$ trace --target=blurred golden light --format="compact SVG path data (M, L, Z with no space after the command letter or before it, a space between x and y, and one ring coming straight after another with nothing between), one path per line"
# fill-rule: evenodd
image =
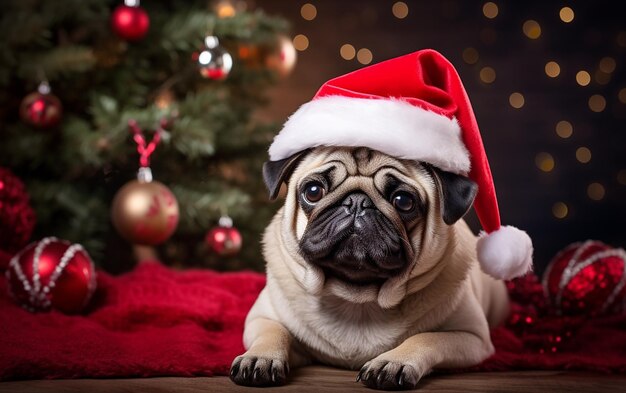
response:
M609 57L606 57L602 58L599 64L599 68L602 72L611 74L615 69L616 67L616 62L613 58Z
M401 1L397 1L399 2L394 3L392 7L392 12L395 17L399 19L403 19L408 16L409 10L409 9L406 3Z
M605 85L609 83L611 79L611 75L610 73L606 73L599 69L594 73L594 78L597 83L601 85Z
M587 194L589 198L595 201L598 201L603 199L605 195L606 192L604 186L599 183L595 182L588 185L587 190Z
M623 169L618 172L617 177L618 182L622 185L626 185L626 169Z
M545 66L545 71L546 75L552 78L556 78L560 73L560 67L558 63L554 61L549 61Z
M155 97L154 103L156 107L163 110L169 108L173 102L175 98L174 95L171 90L167 89L162 91Z
M372 52L368 49L366 48L363 48L359 49L356 55L358 62L364 65L370 64L373 58Z
M573 9L569 7L564 7L560 9L559 15L561 20L566 23L569 23L573 21L575 15Z
M618 94L618 98L621 103L626 104L626 88L621 88Z
M557 123L556 128L556 132L558 136L565 139L570 137L573 133L573 127L570 122L566 121L567 120L562 120Z
M308 37L303 34L297 34L293 39L293 44L296 50L303 51L307 49L309 45L309 42Z
M479 59L479 54L478 52L475 48L471 47L467 47L463 52L462 56L464 61L468 64L473 64L477 63Z
M591 81L591 77L589 73L587 71L581 70L576 75L576 80L579 85L583 86L587 86Z
M529 20L523 23L523 31L526 36L531 39L536 39L540 37L541 33L541 28L537 21L533 20Z
M535 163L536 165L541 171L546 172L550 172L554 169L555 165L554 157L550 154L545 152L541 152L536 155L535 159Z
M581 163L585 163L585 164L591 161L592 154L591 153L590 149L586 147L579 147L576 151L576 156L577 160Z
M482 10L485 17L490 18L488 19L493 19L497 16L499 11L498 7L495 3L491 2L486 2L483 6Z
M340 54L342 58L346 60L353 60L356 54L356 50L353 45L349 44L345 44L341 46L340 50Z
M317 11L316 6L310 3L305 3L301 8L300 12L303 19L310 21L316 18L317 14Z
M606 102L605 98L601 95L597 94L590 96L588 103L590 109L594 112L598 113L603 111L606 107Z
M496 74L495 70L491 67L483 67L480 71L479 76L481 80L482 81L489 84L494 82L496 78Z
M525 103L525 101L524 97L521 93L517 92L515 92L510 95L509 100L510 105L514 108L518 109L523 107Z
M235 7L231 1L225 0L223 0L218 2L215 6L216 13L219 18L229 18L235 16L236 12L236 11Z
M552 210L554 217L561 219L565 218L568 214L569 210L567 205L562 202L558 202L553 205Z

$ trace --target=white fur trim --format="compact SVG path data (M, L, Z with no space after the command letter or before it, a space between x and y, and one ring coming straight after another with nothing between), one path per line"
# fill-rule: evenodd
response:
M368 99L337 96L330 96L317 99L303 105L288 119L282 130L275 138L269 149L270 160L281 160L308 148L320 146L341 146L368 147L398 158L417 160L430 163L446 171L466 175L470 169L469 154L461 138L461 130L457 120L417 107L399 99Z
M499 229L489 234L482 233L477 244L477 255L482 270L489 275L497 279L510 279L521 276L532 270L532 259L533 247L532 242L527 233L517 228L510 226L504 226Z

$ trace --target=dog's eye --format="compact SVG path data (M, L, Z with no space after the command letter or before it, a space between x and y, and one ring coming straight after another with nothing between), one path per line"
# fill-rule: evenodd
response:
M413 196L409 193L404 191L398 191L392 195L391 201L394 207L399 211L404 212L408 212L414 209L415 204L415 200Z
M312 204L316 203L321 200L325 193L325 189L322 183L317 181L314 181L307 184L306 185L303 192L303 195L306 201Z

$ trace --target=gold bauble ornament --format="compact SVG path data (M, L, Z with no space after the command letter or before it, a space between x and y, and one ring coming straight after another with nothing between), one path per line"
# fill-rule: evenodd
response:
M280 35L274 48L267 56L265 60L266 66L282 77L285 77L290 74L295 66L297 57L297 53L292 41L289 37Z
M114 197L112 205L112 221L120 235L133 244L156 245L164 242L170 237L176 228L179 220L179 208L177 200L169 188L157 181L147 181L134 180L123 186Z

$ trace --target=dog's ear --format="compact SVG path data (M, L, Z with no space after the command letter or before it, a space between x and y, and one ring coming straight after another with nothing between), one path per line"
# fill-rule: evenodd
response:
M438 183L442 202L442 216L445 223L451 225L463 217L468 211L472 205L478 191L478 187L476 183L467 177L444 171L431 166L433 172Z
M272 201L277 197L283 182L286 183L293 172L296 168L298 163L302 160L309 151L308 149L281 160L265 162L263 166L263 176L265 184L269 192L269 197Z

